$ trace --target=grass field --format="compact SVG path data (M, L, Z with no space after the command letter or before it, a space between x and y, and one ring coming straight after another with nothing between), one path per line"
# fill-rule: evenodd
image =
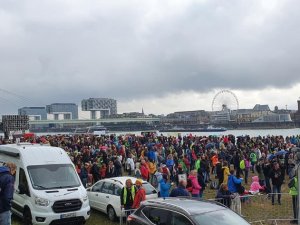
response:
M291 198L288 194L284 194L282 197L281 205L276 204L272 206L270 198L269 200L266 195L258 196L251 197L246 199L244 203L242 203L242 214L245 218L247 220L251 222L259 220L278 219L287 219L289 220L292 216L292 205ZM89 225L101 224L102 225L115 225L119 224L119 221L111 222L106 215L98 211L92 210L91 215L89 219L86 224ZM207 187L204 193L204 199L214 199L216 194L216 190L212 190ZM20 219L14 216L13 215L12 222L13 225L21 225L22 223ZM282 193L288 193L288 188L286 183L282 187ZM289 221L277 221L277 224L289 224ZM249 190L249 185L245 185L246 189ZM250 174L250 176L254 174Z

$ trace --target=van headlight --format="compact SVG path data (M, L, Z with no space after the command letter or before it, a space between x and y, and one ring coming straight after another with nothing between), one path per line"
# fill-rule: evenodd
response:
M88 196L87 195L82 198L83 202L86 202L88 200Z
M35 204L40 206L44 206L47 207L50 203L50 201L46 199L37 197L35 199Z

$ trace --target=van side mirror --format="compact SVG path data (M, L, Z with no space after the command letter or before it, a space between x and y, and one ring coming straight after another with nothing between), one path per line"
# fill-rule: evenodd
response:
M19 194L24 195L22 194L26 194L26 188L24 184L19 184L18 188L19 190Z

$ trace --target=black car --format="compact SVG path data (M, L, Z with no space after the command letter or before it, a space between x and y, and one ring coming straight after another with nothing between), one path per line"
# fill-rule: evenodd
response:
M237 214L222 204L210 201L201 201L189 199L181 198L165 198L167 199L159 198L161 199L150 200L142 202L141 206L134 213L129 216L127 220L127 224L132 225L221 225L249 225L249 223Z

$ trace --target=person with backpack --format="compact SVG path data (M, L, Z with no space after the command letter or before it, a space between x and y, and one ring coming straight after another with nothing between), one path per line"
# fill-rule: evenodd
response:
M7 165L5 166L0 167L0 225L11 225L11 202L13 198L14 188L14 176L16 171L16 167L15 164L11 163L7 163Z
M292 197L293 213L293 215L294 219L289 222L293 224L298 224L298 204L299 200L298 193L298 181L297 176L293 176L295 177L292 177L288 184L289 189L289 193Z

